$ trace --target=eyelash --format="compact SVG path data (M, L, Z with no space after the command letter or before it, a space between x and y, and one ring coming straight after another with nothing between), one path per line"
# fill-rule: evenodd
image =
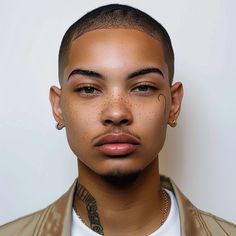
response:
M149 94L157 90L157 88L152 85L145 83L141 83L143 84L140 84L132 89L133 92L134 90L142 87L146 89L148 89L148 92L147 90L143 91L134 92L137 93L147 94L148 93Z
M82 85L82 86L75 89L75 91L79 93L83 96L87 96L85 97L92 96L96 96L101 93L101 91L93 85L89 85L89 84L87 85ZM148 95L153 92L157 90L157 88L152 85L146 83L142 83L135 86L131 90L131 92L134 92L136 94ZM145 89L144 90L134 91L141 88ZM89 88L90 91L88 91ZM86 91L87 90L87 93Z
M99 92L100 94L100 90L93 85L82 85L82 86L75 89L75 91L79 93L84 96L96 96ZM91 91L91 88L93 92L89 91L91 92L86 91L88 92L85 92L86 89L90 89ZM96 91L96 93L92 93L95 91Z

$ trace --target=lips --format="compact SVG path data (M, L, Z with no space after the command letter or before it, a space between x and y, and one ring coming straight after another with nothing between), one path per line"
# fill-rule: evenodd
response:
M120 133L118 134L108 134L103 136L99 139L95 145L98 149L101 152L105 155L110 156L123 156L128 155L134 152L138 147L139 144L140 146L140 141L135 137L128 134Z

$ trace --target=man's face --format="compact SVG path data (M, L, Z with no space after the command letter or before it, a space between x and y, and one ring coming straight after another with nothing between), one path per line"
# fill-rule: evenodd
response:
M161 42L141 31L128 29L102 29L86 33L72 42L69 52L67 65L64 71L60 101L61 116L65 126L69 144L72 150L79 159L87 168L100 175L115 174L128 174L142 170L150 164L158 155L164 143L171 105L171 92L168 77L168 68L165 61Z

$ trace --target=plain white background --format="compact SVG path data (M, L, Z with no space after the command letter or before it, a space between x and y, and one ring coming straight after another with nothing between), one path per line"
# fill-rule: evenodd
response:
M161 162L161 172L171 176L193 203L200 208L218 215L236 223L236 209L235 205L236 193L236 162L235 158L236 106L236 67L235 62L236 48L235 44L236 40L235 14L236 4L234 0L201 0L197 1L181 0L176 1L164 0L152 0L136 1L118 1L129 4L145 11L162 23L167 29L172 39L176 57L176 66L175 81L182 81L185 89L185 95L181 115L178 121L178 126L174 129L169 128L165 146L160 156ZM32 1L28 0L14 1L1 0L0 15L0 69L1 73L0 102L0 190L0 224L1 224L46 206L60 196L70 185L77 175L76 159L68 147L64 131L56 131L51 113L48 97L49 86L57 83L57 58L59 46L64 33L71 24L88 11L96 7L113 1L86 1L76 0L66 1L50 0Z

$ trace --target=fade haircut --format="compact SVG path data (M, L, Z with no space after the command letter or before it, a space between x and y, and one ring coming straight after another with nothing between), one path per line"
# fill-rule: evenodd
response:
M87 32L92 31L98 29L109 29L120 28L135 29L146 33L161 42L163 49L166 63L167 63L169 74L169 80L170 84L172 84L174 72L174 53L169 35L163 26L149 15L143 12L138 9L125 5L115 4L110 4L95 9L89 12L82 17L70 26L66 32L62 40L59 52L58 66L59 72L59 81L62 86L63 75L65 67L66 67L71 43L83 34Z

